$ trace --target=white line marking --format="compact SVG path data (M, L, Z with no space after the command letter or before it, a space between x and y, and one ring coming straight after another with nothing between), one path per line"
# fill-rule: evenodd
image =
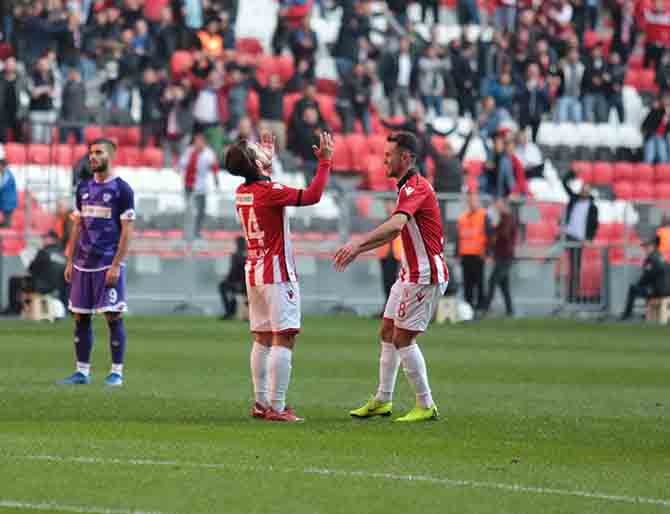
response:
M34 503L4 499L0 499L0 508L10 508L41 511L59 511L75 513L90 514L164 514L166 513L140 511L121 509L112 509L90 506L76 506L64 505L53 502Z
M111 464L141 466L174 466L204 469L264 471L270 471L292 473L301 473L311 475L352 477L407 482L423 482L463 488L488 489L519 493L575 497L621 503L636 504L645 504L663 507L670 507L670 499L663 499L638 496L616 495L592 491L575 490L539 487L505 483L454 479L443 477L436 477L425 475L406 475L400 474L328 469L312 467L303 469L230 465L219 463L203 463L183 461L167 460L135 459L119 459L88 457L67 457L51 455L35 455L14 458L25 460L35 460L51 462L95 464L107 465Z

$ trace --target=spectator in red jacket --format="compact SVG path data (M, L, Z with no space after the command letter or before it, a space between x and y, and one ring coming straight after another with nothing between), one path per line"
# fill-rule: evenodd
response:
M642 13L642 25L645 35L644 67L648 67L653 64L657 65L665 48L670 47L670 12L665 5L664 0L654 0L652 7L644 9Z

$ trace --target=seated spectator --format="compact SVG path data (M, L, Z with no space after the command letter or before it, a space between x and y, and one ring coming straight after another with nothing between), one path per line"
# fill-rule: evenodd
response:
M420 95L426 112L433 108L434 115L438 116L442 116L443 112L443 104L446 91L445 74L450 71L451 67L450 61L441 56L439 47L434 43L426 48L423 56L418 59L418 86Z
M251 85L257 92L259 97L260 127L261 132L269 132L275 135L277 151L284 151L286 148L286 128L283 120L284 114L283 102L284 103L285 90L279 74L274 73L269 77L267 87L260 84L254 75L251 80Z
M516 141L515 154L521 163L525 171L526 178L543 178L543 173L544 163L540 149L534 142L529 141L527 130L520 130L516 137Z
M620 123L624 124L625 118L625 114L623 100L623 88L626 71L626 66L621 63L621 59L618 53L614 51L610 51L608 58L608 65L604 77L606 88L607 112L607 118L603 121L607 122L609 118L609 112L613 107L617 114Z
M351 76L346 78L341 79L336 100L336 110L342 122L343 129L343 133L350 133L354 131L354 125L356 119L360 120L364 131L368 135L371 131L370 110L371 88L371 81L366 71L365 67L361 62L354 65Z
M238 237L236 240L236 247L235 252L231 255L231 259L229 271L225 279L219 283L218 287L224 311L221 317L222 320L228 320L233 318L237 311L237 295L246 295L245 267L246 259L246 241L244 237Z
M657 100L645 119L642 124L641 131L644 138L644 159L646 163L665 163L670 162L670 93L665 92L660 101Z
M582 106L580 102L580 98L582 94L582 82L585 70L585 66L580 60L579 52L577 48L571 48L568 53L567 57L560 67L561 84L558 93L558 97L555 116L557 122L569 122L580 123L582 120Z
M583 98L583 109L584 117L587 122L596 123L605 123L609 116L609 107L606 96L607 90L607 83L605 79L605 75L607 71L607 64L603 56L602 43L598 42L593 48L585 67L582 90Z
M4 147L0 147L0 211L3 216L0 227L11 227L12 215L18 204L18 198L16 184L14 176L9 168L6 160Z
M83 124L86 119L86 88L81 79L81 76L78 70L72 68L69 72L67 81L64 86L62 96L62 101L60 118L59 122L61 126L60 131L60 139L61 143L67 143L69 134L74 134L74 139L77 144L83 144L84 139L83 134Z
M21 104L21 98L22 94L27 93L27 86L25 78L19 71L15 57L8 57L5 61L3 73L0 77L0 114L0 144L8 141L8 131L11 130L15 141L19 142L23 141L23 135L21 119L23 114Z
M626 320L631 318L633 311L634 303L637 298L643 298L647 299L668 296L670 295L670 273L659 250L660 238L656 235L655 237L642 243L644 249L647 254L642 267L642 273L638 281L630 286L624 311L621 315L620 320Z
M29 287L26 288L26 292L34 292L45 295L58 291L58 298L62 302L64 307L68 305L68 289L64 278L64 274L66 263L66 259L62 245L56 232L51 230L42 236L42 247L38 252L28 268L29 274Z

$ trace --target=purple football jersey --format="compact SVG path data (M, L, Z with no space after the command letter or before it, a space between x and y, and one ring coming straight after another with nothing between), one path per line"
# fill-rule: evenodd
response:
M121 234L121 221L125 219L130 220L135 220L134 199L134 194L130 185L119 177L113 177L102 183L92 179L79 183L76 194L76 213L80 216L81 230L73 266L84 271L92 271L110 268L117 250Z

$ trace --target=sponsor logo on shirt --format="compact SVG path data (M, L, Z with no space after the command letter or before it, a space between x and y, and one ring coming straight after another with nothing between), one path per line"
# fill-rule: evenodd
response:
M104 193L103 196L103 202L107 203L108 202L109 202L112 196L110 193Z
M240 193L236 195L236 201L238 205L253 205L254 201L254 195L251 193L244 194Z
M407 196L409 196L413 193L415 189L413 187L409 187L409 186L405 188L405 193L406 191Z
M107 207L94 205L84 205L82 211L82 216L85 217L97 218L108 219L112 219L112 211L111 207Z

